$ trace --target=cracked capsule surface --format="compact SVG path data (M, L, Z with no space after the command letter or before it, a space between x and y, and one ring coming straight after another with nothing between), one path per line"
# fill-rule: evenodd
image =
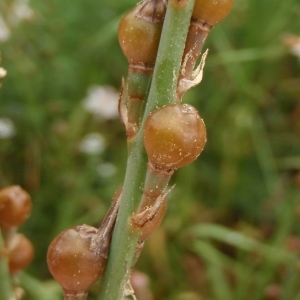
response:
M144 144L149 160L157 169L166 170L174 170L182 167L190 163L196 159L202 151L206 142L206 130L204 122L200 117L197 111L193 106L186 104L169 104L155 111L149 115L145 123L144 134Z

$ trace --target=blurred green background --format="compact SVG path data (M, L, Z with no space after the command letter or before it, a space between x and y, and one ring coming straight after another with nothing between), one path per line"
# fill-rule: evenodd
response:
M209 35L206 46L210 49L201 84L189 92L183 100L197 107L207 126L208 141L204 151L195 163L178 171L172 180L177 186L170 197L167 215L161 228L148 241L136 268L146 274L150 285L139 299L221 300L300 299L300 225L300 0L236 0L228 18L215 27ZM114 191L122 185L126 164L126 142L124 130L117 116L117 99L122 77L127 74L127 62L118 45L117 28L120 17L137 2L132 0L72 1L2 0L0 4L0 48L3 66L8 72L0 90L0 187L18 183L32 195L34 209L31 217L20 229L33 241L36 251L36 259L21 278L29 299L38 299L33 289L39 287L41 294L55 294L45 260L48 244L63 228L82 223L98 226L108 208Z

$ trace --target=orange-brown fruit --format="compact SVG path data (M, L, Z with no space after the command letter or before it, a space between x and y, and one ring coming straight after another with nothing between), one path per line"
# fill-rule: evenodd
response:
M138 218L137 215L134 215L132 225L134 229L135 230L140 232L140 236L139 239L140 241L144 241L149 238L150 235L152 235L160 225L163 219L166 212L167 206L167 202L165 199L158 208L154 215L150 218L144 217L142 218ZM146 208L148 207L140 207L137 213L139 213L143 212L143 209L148 209ZM148 208L149 209L151 209L151 207Z
M19 186L10 186L0 190L0 225L5 228L9 228L17 226L23 223L29 216L31 212L32 206L31 198L28 193Z
M123 52L130 64L134 64L148 66L152 67L155 62L157 54L159 42L161 34L163 21L166 9L165 4L163 0L147 0L141 2L123 17L120 22L118 30L118 39Z
M8 256L9 270L11 274L15 274L24 269L32 262L34 255L34 248L31 242L27 237L22 234L18 233L16 233L7 239L5 244Z
M52 275L55 279L62 287L66 295L71 296L85 294L89 287L103 274L106 259L99 255L93 246L93 243L98 229L87 225L80 225L64 230L53 240L48 249L47 258L48 267Z
M174 170L182 167L190 163L196 159L202 151L206 142L206 130L204 122L200 117L197 111L193 106L185 104L169 104L155 111L149 115L146 121L144 131L144 144L149 160L157 169L164 170Z
M231 10L233 4L233 0L195 0L194 8L193 10L192 17L197 20L199 20L212 26L216 25L218 23L222 20L228 15Z

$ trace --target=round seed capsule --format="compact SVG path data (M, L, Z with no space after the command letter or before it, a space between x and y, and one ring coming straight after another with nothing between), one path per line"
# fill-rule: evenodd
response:
M86 225L80 225L64 230L53 240L48 249L47 257L47 261L50 272L57 282L59 282L65 292L65 296L71 297L77 295L85 294L91 285L102 275L105 265L105 258L98 255L92 246L92 244L97 232L96 228Z
M203 120L200 118L196 109L190 105L184 104L170 104L159 109L150 114L146 121L144 131L144 144L149 160L157 169L166 170L174 170L182 167L190 163L196 159L202 151L206 142L206 129Z
M29 216L31 212L32 206L31 199L28 193L19 186L11 186L0 190L0 225L5 228L9 228L17 226L23 223Z
M151 235L152 235L160 225L163 219L166 212L167 206L167 201L163 201L161 205L158 209L155 215L152 219L147 221L139 230L141 231L140 240L141 241L145 241Z
M34 250L33 246L31 242L27 237L22 234L18 233L15 233L5 241L6 249L8 254L9 270L11 274L15 274L24 269L32 262L34 255Z
M193 11L192 16L194 19L199 20L212 26L216 25L218 23L222 20L228 15L231 10L233 4L233 0L195 0L195 3Z
M141 64L152 67L155 62L157 54L159 42L161 34L163 21L166 9L164 1L160 0L149 0L141 2L121 19L118 30L118 39L123 52L130 64Z

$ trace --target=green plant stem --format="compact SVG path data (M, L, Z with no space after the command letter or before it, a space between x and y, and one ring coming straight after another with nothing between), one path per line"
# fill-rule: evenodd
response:
M153 72L149 71L144 71L134 69L129 67L128 71L127 84L128 96L128 100L127 104L130 105L136 104L137 102L142 104L146 97L149 87ZM133 109L133 113L129 106L128 110L129 116L129 121L132 114L133 121L138 122L141 118L141 106L136 112L136 109Z
M13 291L11 282L11 278L9 273L7 256L5 254L5 247L3 238L1 229L0 231L0 251L1 249L0 258L0 299L13 299Z
M179 1L174 0L168 2L168 6L163 28L162 36L160 42L158 53L151 85L143 121L145 121L150 112L163 106L169 103L176 103L177 99L176 94L179 72L184 48L191 16L194 0L188 1L186 6L180 7L175 4Z
M106 270L104 275L101 289L97 300L118 300L122 299L125 285L129 278L137 242L139 237L138 233L132 231L129 224L131 215L137 208L142 195L145 177L147 169L147 158L143 144L143 127L146 119L150 112L168 103L176 103L176 89L181 60L193 6L195 0L189 0L184 3L173 0L169 0L160 44L152 82L149 93L148 100L140 130L135 140L132 145L127 162L127 168L124 182L121 202L113 236Z
M126 134L131 137L138 132L142 116L142 109L145 104L145 100L149 87L152 76L153 71L145 69L146 70L141 70L130 67L128 69L128 75L126 83L127 106L128 116L128 126L129 132Z
M131 264L139 236L137 232L133 232L130 227L130 216L136 208L143 191L143 182L145 177L146 169L145 167L147 159L142 146L142 140L137 140L129 155L127 163L128 167L126 172L122 195L122 198L116 223L111 245L108 262L102 285L100 294L98 298L103 300L108 299L114 300L121 299L125 285L129 277L130 273Z
M168 184L174 172L175 171L167 171L157 170L148 163L147 171L145 180L143 196L140 203L140 208L144 209L147 206L152 206L156 200L160 195L162 195Z

